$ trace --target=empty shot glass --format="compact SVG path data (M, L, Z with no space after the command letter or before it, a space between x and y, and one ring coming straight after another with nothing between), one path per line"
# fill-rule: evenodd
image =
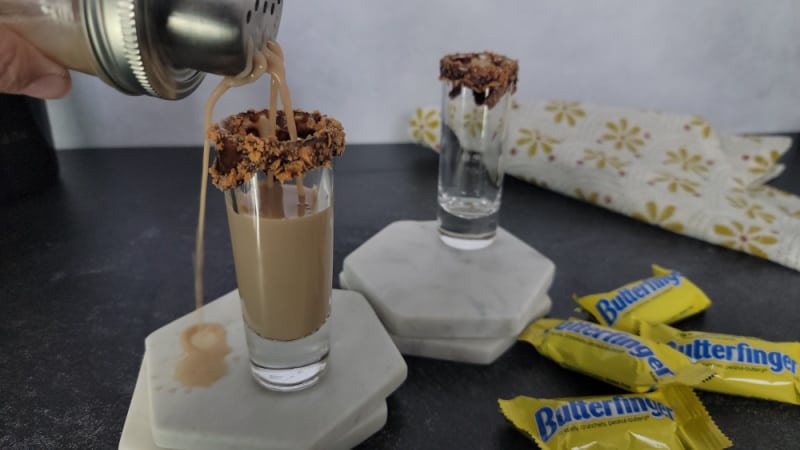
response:
M502 153L512 96L516 89L518 63L506 57L488 52L444 56L440 64L440 77L442 81L442 138L440 152L438 188L438 216L440 236L445 244L461 250L481 249L490 245L495 238L501 201L503 180Z

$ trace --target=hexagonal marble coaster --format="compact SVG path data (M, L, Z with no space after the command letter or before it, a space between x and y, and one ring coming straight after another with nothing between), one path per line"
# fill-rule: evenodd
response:
M197 315L191 313L157 330L146 338L147 375L151 410L151 432L154 443L165 448L206 450L226 448L253 449L327 448L338 442L375 410L405 379L408 370L402 357L366 300L355 292L335 290L332 297L331 324L331 347L327 373L317 385L303 391L291 393L278 393L265 390L251 378L238 293L234 291L204 306L203 321L219 323L225 327L231 352L225 357L229 372L209 388L186 389L174 380L175 369L182 353L179 338L182 331L196 323Z
M492 363L515 343L517 339L517 334L504 338L422 338L398 336L390 333L391 338L402 354L409 356L417 356L443 360L486 365ZM552 300L546 296L544 300L532 303L533 309L522 314L528 318L528 323L544 316L551 310ZM339 273L340 286L344 289L349 289L348 277L343 273Z
M473 339L465 338L408 338L391 335L393 340L402 354L409 356L414 356L458 362L487 365L492 363L516 342L517 337L492 339L488 338L477 338Z
M390 333L396 336L430 338L507 338L518 335L530 320L522 312L533 310L537 303L544 302L555 272L555 266L550 260L502 228L498 228L495 242L485 250L459 251L441 243L435 221L400 221L391 224L379 232L345 258L343 270L351 289L361 293L368 299Z
M509 349L517 340L518 335L514 335L507 338L420 338L399 336L390 334L392 339L402 354L410 356L417 356L452 361L486 365L492 363ZM528 323L544 316L551 310L552 302L548 296L545 300L535 303L536 307L533 311L525 314L529 317Z
M159 446L153 441L150 423L151 418L150 409L150 402L148 395L146 361L143 361L133 393L128 412L119 443L119 450L170 450ZM343 450L350 449L361 443L381 429L385 425L387 418L387 409L386 402L382 401L378 406L368 413L351 429L343 436L329 447L332 450Z

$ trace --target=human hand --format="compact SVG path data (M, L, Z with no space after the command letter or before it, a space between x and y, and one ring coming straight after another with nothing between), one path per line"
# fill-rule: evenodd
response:
M46 99L53 99L65 96L70 90L71 82L68 70L50 59L7 26L0 24L0 93L19 94Z

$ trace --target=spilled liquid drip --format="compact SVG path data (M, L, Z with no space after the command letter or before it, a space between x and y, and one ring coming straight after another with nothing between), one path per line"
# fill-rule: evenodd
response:
M280 96L286 115L290 139L297 140L297 132L289 89L285 81L285 68L282 49L277 42L270 41L265 48L255 54L251 73L223 79L212 92L206 104L204 115L204 131L201 179L200 202L196 235L194 267L194 280L195 307L197 314L197 323L183 331L181 338L182 355L175 372L175 379L186 387L207 387L212 385L227 373L225 357L230 351L227 341L227 335L223 326L215 323L204 323L202 313L204 294L203 270L204 264L204 235L210 156L210 141L207 134L211 127L215 107L220 98L231 88L253 83L267 73L271 74L269 118L260 118L257 125L262 136L276 135L277 97ZM305 203L302 177L298 177L298 198L303 200L301 204ZM277 217L283 217L283 207L272 210L271 214ZM275 196L282 199L283 195L278 182L275 186Z
M225 358L230 351L226 337L226 331L222 325L213 323L198 323L184 330L180 337L183 353L176 368L175 375L176 380L186 387L209 387L227 373L227 365Z

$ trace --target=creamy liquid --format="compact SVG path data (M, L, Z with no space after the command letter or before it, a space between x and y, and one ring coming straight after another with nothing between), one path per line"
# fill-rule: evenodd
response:
M207 197L208 174L210 159L210 141L205 135L202 162L200 205L198 218L194 264L195 286L195 304L198 317L198 324L183 331L181 338L184 353L177 367L175 376L178 381L188 386L209 386L227 373L224 357L230 350L227 345L224 328L220 324L203 323L202 316L203 294L204 241L205 213ZM270 102L270 116L267 121L259 120L258 127L262 136L275 135L277 111L277 96L280 95L287 115L287 125L291 139L296 140L297 134L289 89L285 81L285 69L282 49L276 42L270 41L264 50L255 54L251 73L241 76L224 78L214 90L208 99L204 113L204 129L206 133L211 127L215 105L221 97L229 88L245 85L256 81L266 72L271 73ZM200 346L192 344L194 339L200 339L208 347L215 349L212 353L196 350ZM300 186L297 195L303 204L305 200L302 184L302 176L297 181ZM282 207L278 216L277 207L273 206L273 210L277 217L284 217ZM278 189L274 189L283 202L283 196Z
M287 125L289 136L292 141L297 140L298 136L294 116L290 91L287 83L286 83L284 59L281 47L275 41L269 41L264 53L266 57L268 66L268 72L271 76L270 115L269 121L273 130L275 127L277 112L277 101L276 94L280 94L283 108L287 118Z
M214 107L219 99L229 88L251 83L257 80L266 72L271 74L270 109L268 123L262 126L271 135L275 133L277 112L277 95L280 95L284 109L287 113L287 123L290 139L294 140L298 138L293 112L290 93L285 78L285 68L282 49L276 42L270 41L262 52L256 52L253 71L249 75L242 77L225 77L213 91L206 105L204 127L207 132L211 127ZM201 185L200 206L197 230L195 254L195 304L197 311L201 310L203 303L203 284L204 248L205 207L206 203L208 179L208 172L210 160L210 141L204 135L203 164L201 178ZM300 187L298 193L303 196L302 177L298 177L297 183ZM259 121L259 129L263 123Z
M210 157L210 140L205 135L202 161L200 205L196 237L195 260L194 264L195 276L195 305L199 315L199 321L202 322L201 310L203 303L203 283L205 215ZM266 72L266 60L263 54L256 52L253 71L249 75L242 77L225 77L212 92L206 105L204 120L204 128L207 132L211 127L214 107L223 94L232 87L240 86L251 83L259 79Z
M238 285L245 322L249 328L264 338L286 341L302 338L313 333L323 325L329 314L331 287L333 245L332 234L332 208L329 199L317 199L323 194L314 189L308 191L307 197L313 197L311 205L301 204L296 208L298 195L296 186L275 184L271 186L267 180L259 187L259 194L248 198L258 198L259 202L256 206L238 203L236 212L233 203L229 199L227 210ZM311 208L317 203L326 207L318 212ZM295 215L295 210L301 208L307 212L302 215Z

